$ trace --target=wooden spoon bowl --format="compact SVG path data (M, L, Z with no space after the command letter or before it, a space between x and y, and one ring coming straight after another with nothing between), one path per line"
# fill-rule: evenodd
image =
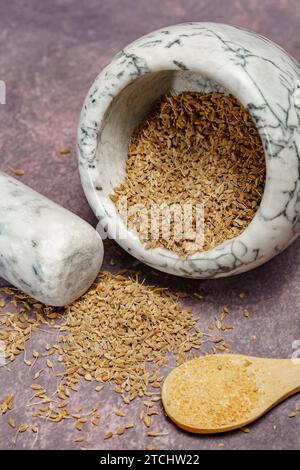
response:
M271 359L239 355L207 355L187 362L176 368L167 376L162 389L162 402L168 416L181 428L190 432L203 434L220 433L229 431L246 426L259 418L272 408L290 396L300 391L300 366L299 361L290 359Z

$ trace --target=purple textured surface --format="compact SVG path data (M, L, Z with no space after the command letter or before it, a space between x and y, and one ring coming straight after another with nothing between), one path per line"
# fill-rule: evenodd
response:
M1 126L0 143L0 169L9 173L13 167L27 170L21 180L95 225L96 221L84 197L77 172L75 152L76 127L83 99L92 81L111 56L137 37L160 27L185 21L218 21L240 26L256 31L279 43L299 60L300 56L300 12L298 0L164 0L75 0L12 0L2 3L0 21L0 79L5 81L7 89L7 105L0 105ZM266 265L252 272L230 279L211 281L187 281L180 279L153 276L148 268L138 265L147 281L167 285L173 289L196 291L202 289L206 292L205 300L194 302L194 314L199 314L204 326L212 322L224 306L230 307L231 315L230 322L236 325L233 331L223 334L231 345L232 352L272 357L289 357L293 352L293 342L300 339L299 315L300 305L299 277L300 243L299 239L284 253ZM240 431L213 437L196 436L180 431L162 415L156 419L154 429L169 432L167 436L154 439L147 438L147 431L140 422L124 436L103 442L103 433L122 424L122 418L115 417L112 411L121 405L109 386L99 395L86 383L81 387L80 396L87 409L97 401L101 404L102 421L98 430L87 426L85 447L92 449L143 449L152 441L158 449L299 449L300 415L293 419L288 419L288 413L300 405L300 397L295 396L279 406L258 422L251 426L251 433L245 434ZM30 408L19 405L30 397L29 385L33 380L19 357L12 368L12 373L0 368L0 402L7 392L13 391L16 395L16 408L11 414L18 423L32 421ZM35 420L41 431L33 448L80 448L72 441L77 432L70 421L57 424ZM7 426L8 414L0 419L0 448L14 448L11 439L15 432ZM114 270L121 266L129 267L138 264L126 254L113 269L108 265L113 255L110 247L107 243L104 268ZM30 448L34 439L26 433L19 436L16 448ZM128 408L128 420L137 415L141 407L136 403ZM28 348L42 350L43 345L36 334ZM61 156L57 150L66 146L72 147L71 155ZM251 313L249 320L244 318L242 312L247 305ZM43 380L45 384L53 380L48 373ZM243 302L238 296L241 291L247 292ZM251 335L256 335L257 341L251 341ZM7 283L0 279L0 287ZM79 402L79 398L73 397L74 403Z

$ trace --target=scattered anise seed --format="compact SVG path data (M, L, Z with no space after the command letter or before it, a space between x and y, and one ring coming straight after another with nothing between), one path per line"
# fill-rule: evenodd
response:
M8 423L10 427L14 428L16 427L16 423L14 419L11 417L8 419Z
M125 427L119 427L115 432L115 434L121 436L119 435L123 435L125 431Z
M146 446L146 450L151 451L152 450L156 450L156 448L153 444L149 444Z
M126 414L123 410L119 409L115 411L115 415L121 417L125 417L126 415Z
M246 427L243 427L239 429L244 433L249 433L252 431L250 429Z
M26 175L25 174L25 170L21 169L18 169L14 170L15 175L20 176Z

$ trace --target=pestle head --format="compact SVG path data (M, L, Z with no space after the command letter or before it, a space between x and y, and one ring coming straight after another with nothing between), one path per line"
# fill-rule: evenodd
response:
M70 303L83 294L94 281L100 270L103 259L103 244L100 236L94 228L79 217L43 196L12 177L0 172L0 276L24 292L43 303L54 306L63 306Z

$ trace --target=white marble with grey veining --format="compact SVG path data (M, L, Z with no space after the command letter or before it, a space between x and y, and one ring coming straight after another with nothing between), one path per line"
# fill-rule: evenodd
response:
M103 256L103 243L97 231L86 222L77 216L41 195L14 178L0 172L0 276L12 284L41 302L49 305L60 306L66 305L84 293L94 281L101 267Z
M143 36L120 51L100 73L88 92L82 111L78 131L78 158L80 175L87 198L105 231L126 250L141 261L162 271L185 277L203 278L222 277L247 271L264 263L286 248L299 235L300 190L300 65L280 47L260 35L227 25L210 23L186 23L165 28ZM184 90L201 91L219 90L235 95L250 112L260 133L265 148L267 177L265 190L260 207L252 222L241 235L222 244L209 251L197 253L185 260L180 259L176 254L161 248L147 250L134 233L128 232L109 195L118 184L124 180L128 145L133 129L148 113L154 101L167 92L179 92Z

